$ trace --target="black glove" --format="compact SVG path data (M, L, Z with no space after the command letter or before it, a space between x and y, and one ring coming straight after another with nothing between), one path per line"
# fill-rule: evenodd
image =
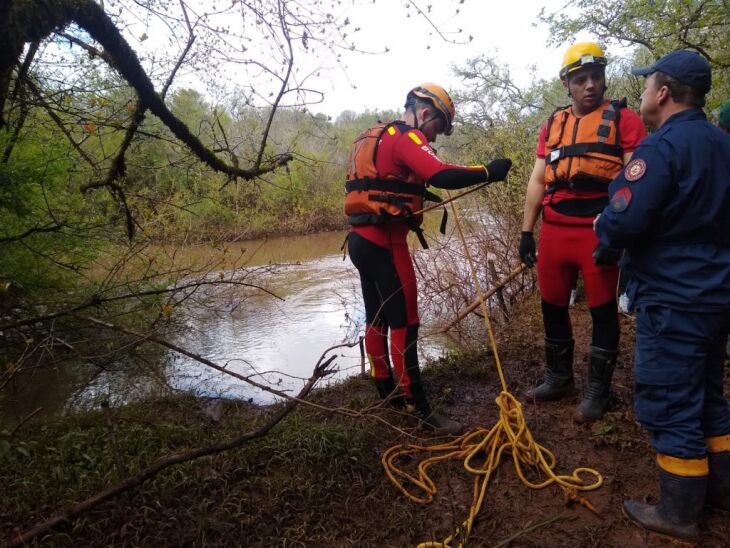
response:
M600 266L615 266L623 254L623 249L609 247L599 243L593 251L592 255L595 265Z
M486 165L488 182L504 181L512 165L511 159L501 158L492 161Z
M519 247L519 255L522 262L529 267L534 266L537 260L536 255L536 246L532 231L528 231L522 231Z

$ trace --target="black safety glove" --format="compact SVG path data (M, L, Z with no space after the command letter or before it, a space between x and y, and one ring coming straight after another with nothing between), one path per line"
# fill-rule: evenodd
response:
M592 256L596 266L615 266L623 254L623 249L609 247L599 243L593 251Z
M511 167L512 163L511 159L503 158L492 160L487 166L486 164L488 182L504 181Z
M519 247L519 255L522 262L529 267L534 266L537 260L536 255L536 246L532 231L522 231Z

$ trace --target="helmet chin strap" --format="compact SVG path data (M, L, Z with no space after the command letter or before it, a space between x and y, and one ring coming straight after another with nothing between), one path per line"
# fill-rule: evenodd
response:
M424 125L425 124L433 120L438 119L438 115L432 115L432 116L424 121Z
M414 117L414 128L416 129L420 129L419 124L417 110L415 106L414 107L413 105L412 110Z
M422 123L424 124L419 124L417 110L416 112L415 106L413 109L415 125L414 128L420 130L420 125L424 125L433 120L438 118L438 114L433 114ZM429 113L431 112L429 109Z

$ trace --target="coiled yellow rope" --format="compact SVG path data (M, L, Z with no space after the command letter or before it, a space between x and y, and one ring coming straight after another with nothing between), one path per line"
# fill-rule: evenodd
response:
M456 540L459 547L464 546L483 503L491 476L500 463L503 452L511 454L518 476L525 485L533 489L540 489L555 483L564 490L567 498L578 502L593 510L589 502L576 493L598 489L603 483L603 478L596 470L589 468L576 468L571 475L557 475L554 471L556 460L552 453L534 440L525 422L521 405L513 395L508 391L491 323L472 257L469 251L454 202L451 206L482 309L485 324L501 384L502 390L496 401L499 411L499 419L491 429L476 429L449 442L430 446L404 444L391 447L383 455L381 461L390 480L410 499L416 502L427 504L432 502L437 491L428 471L431 466L449 460L463 460L465 469L474 476L473 497L469 514L460 527L441 542L429 541L419 544L417 548L451 548ZM421 453L433 454L419 463L417 477L401 470L395 462L400 458ZM523 471L523 466L532 466L547 477L539 483L528 480ZM580 478L581 473L593 476L594 481L590 484ZM414 494L408 487L420 489L421 495Z

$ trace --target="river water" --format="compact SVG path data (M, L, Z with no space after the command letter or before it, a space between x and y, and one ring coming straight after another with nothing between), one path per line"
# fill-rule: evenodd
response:
M337 232L294 237L278 238L242 244L248 249L256 251L248 257L247 266L279 264L266 278L264 287L278 297L262 292L252 293L248 288L235 309L227 313L205 307L188 309L187 323L172 341L193 351L218 364L275 389L295 393L312 373L314 367L326 349L338 345L357 342L364 329L364 313L357 272L347 257L343 261L342 245L345 233ZM250 386L238 379L205 367L191 358L170 351L167 357L167 377L172 387L207 396L247 399L259 403L267 403L276 398L269 393ZM352 347L337 348L326 356L337 355L332 367L336 371L325 380L325 384L361 373L364 364L358 344ZM420 345L421 357L425 359L440 356L443 340L423 340Z
M330 368L334 371L319 383L319 387L367 371L358 342L364 331L364 311L357 272L341 249L345 235L345 231L227 244L227 257L235 256L244 261L243 271L255 273L251 281L266 290L244 286L212 291L202 298L185 300L176 306L170 322L160 336L172 343L230 370L276 390L296 394L326 350L337 345L350 344L355 346L337 348L326 355L336 357ZM274 402L278 397L266 391L208 367L185 355L151 344L130 353L114 353L87 361L68 361L56 367L35 369L17 379L0 394L0 423L14 424L37 413L48 416L68 409L97 408L104 401L116 406L170 390L192 392L200 396L243 399L262 404ZM221 246L191 246L174 252L181 264L197 264L221 261ZM423 363L444 354L449 340L432 336L419 340L419 355ZM227 278L231 272L224 260L220 269L209 272L210 279ZM429 314L424 314L422 332L428 331Z

